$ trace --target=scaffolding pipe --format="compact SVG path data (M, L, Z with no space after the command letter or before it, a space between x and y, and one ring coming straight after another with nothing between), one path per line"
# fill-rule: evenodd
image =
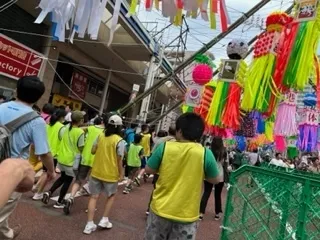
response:
M229 27L227 31L221 33L216 37L208 43L204 45L201 49L196 52L190 57L170 73L166 75L163 79L156 83L150 88L146 91L138 96L136 98L132 103L129 103L119 110L119 113L123 114L124 113L134 105L153 92L163 85L163 84L178 73L179 73L187 66L193 62L195 57L199 54L203 54L216 44L234 30L238 27L254 14L272 0L262 0L256 5L235 22L231 25Z

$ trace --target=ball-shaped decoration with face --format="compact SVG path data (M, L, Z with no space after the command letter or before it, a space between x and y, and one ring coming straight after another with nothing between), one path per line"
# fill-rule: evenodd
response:
M247 42L244 41L240 39L238 40L233 40L228 44L227 49L227 54L230 59L238 60L243 59L244 59L247 53L249 48Z

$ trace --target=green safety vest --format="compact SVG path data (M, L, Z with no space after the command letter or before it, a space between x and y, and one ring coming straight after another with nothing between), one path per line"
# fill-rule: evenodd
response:
M59 136L61 129L65 126L60 122L56 122L53 126L47 125L46 130L47 130L48 144L49 142L50 151L53 157L55 157L57 156L61 140L61 139Z
M74 127L70 130L69 131L69 126L65 126L67 127L63 135L58 153L58 162L63 165L68 166L73 166L74 161L77 154L79 154L78 144L79 138L85 133L82 129L78 127Z
M140 151L144 148L140 145L136 145L132 143L129 148L127 162L128 166L135 167L140 167L141 165L141 160L139 155Z
M92 167L94 159L94 155L92 154L91 153L92 148L94 143L100 134L103 132L104 128L99 126L89 126L87 129L86 140L84 148L82 154L82 162L81 164L83 165Z

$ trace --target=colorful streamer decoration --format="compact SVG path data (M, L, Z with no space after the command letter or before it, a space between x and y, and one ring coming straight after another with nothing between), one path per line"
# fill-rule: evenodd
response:
M303 90L308 83L310 75L314 75L317 65L317 61L314 61L314 55L317 49L320 37L320 5L318 4L314 20L307 21L295 22L287 26L284 30L279 46L281 50L279 53L279 58L275 67L275 73L274 77L277 82L282 84L286 89L292 88L296 90Z
M186 17L190 16L195 19L198 15L198 11L200 13L201 17L204 21L210 21L210 29L216 29L216 15L219 14L220 18L221 27L221 31L223 32L227 31L228 27L231 23L231 19L228 11L226 5L226 0L185 0L187 1L179 0L163 0L162 3L162 16L170 18L170 22L179 27L182 23L182 14L184 9L187 12ZM160 10L159 0L145 0L145 8L147 11L151 11L154 3L156 9ZM133 15L136 12L138 1L136 0L131 1L129 15ZM207 13L209 8L209 14Z
M317 141L318 125L319 119L318 112L314 108L316 104L316 96L311 94L307 94L304 99L304 102L305 106L302 113L301 114L301 120L299 124L298 149L302 151L311 152L317 150Z
M285 13L281 12L277 12L270 15L266 20L267 32L261 34L254 47L254 59L250 67L245 81L245 85L241 107L243 110L248 111L256 110L266 114L268 117L272 115L273 111L269 111L269 102L272 95L279 97L279 92L272 78L277 54L278 50L277 46L280 38L280 33L285 25L292 21L292 18Z
M212 100L214 93L214 92L216 85L216 81L211 81L205 85L204 91L201 98L200 104L199 106L195 108L195 112L199 114L204 120L206 119L209 111L210 104Z
M210 107L208 115L206 120L210 125L215 126L222 128L229 128L235 130L239 129L240 125L240 111L239 107L241 95L242 88L247 66L245 62L242 59L246 56L248 49L247 43L241 40L232 40L228 45L227 49L227 53L230 59L239 61L239 65L238 69L234 69L234 79L232 79L230 83L219 79L217 85ZM223 77L223 73L226 68L224 65L225 69L220 68L220 77Z
M277 136L283 136L288 137L297 135L298 132L296 120L297 100L297 94L293 91L291 91L285 95L285 97L284 101L280 103L277 111L274 129L274 134Z

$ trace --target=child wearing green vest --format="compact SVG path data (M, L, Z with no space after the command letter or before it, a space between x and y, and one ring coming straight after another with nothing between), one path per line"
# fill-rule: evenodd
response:
M123 191L124 194L129 194L132 189L132 184L141 166L141 162L143 157L143 148L140 143L142 138L142 134L135 134L134 138L134 142L130 144L128 153L127 158L127 164L129 177L125 188Z
M58 150L60 146L62 135L64 128L64 124L63 126L64 119L67 113L64 109L57 109L52 115L46 129L47 131L48 141L51 153L53 157L54 161L54 166L56 169L57 162ZM37 191L33 197L33 200L39 200L43 199L43 191L48 182L47 179L46 169L47 168L43 167L43 171L44 171L39 180L37 184Z
M84 132L79 126L83 123L84 118L83 114L79 111L74 111L71 115L72 122L63 129L65 129L62 135L62 139L59 148L57 152L58 158L58 167L61 171L60 179L59 177L48 191L44 193L42 201L46 204L48 203L50 198L55 191L60 187L61 187L59 198L54 207L59 209L64 208L65 204L64 198L73 180L76 175L75 171L79 170L79 166L81 157L81 153L83 149L85 141Z
M117 115L105 116L104 119L105 128L104 134L101 134L93 146L92 151L95 155L89 182L89 188L91 195L88 205L88 220L83 233L90 234L97 229L97 225L93 221L97 202L102 192L107 196L103 216L98 226L105 229L112 229L112 224L109 220L108 216L114 202L119 180L123 178L123 160L126 148L125 141L120 137L122 128L122 121L121 117Z
M71 208L74 203L74 198L77 192L85 182L92 167L94 159L94 154L91 153L92 147L94 143L97 139L104 129L104 125L102 123L102 118L98 117L94 119L94 126L90 126L84 129L85 133L85 145L82 152L82 158L80 166L78 172L77 170L76 180L72 186L71 193L70 197L66 200L64 209L64 213L67 215L71 213L70 212Z
M215 159L211 150L205 148L199 143L203 134L205 128L205 124L200 116L194 113L185 113L176 120L176 138L177 142L167 142L162 144L155 149L147 163L146 172L152 174L160 173L154 190L150 207L150 213L148 217L146 231L144 239L164 239L182 239L188 239L195 240L199 216L199 212L203 181L205 179L209 182L214 184L220 182L219 171Z

